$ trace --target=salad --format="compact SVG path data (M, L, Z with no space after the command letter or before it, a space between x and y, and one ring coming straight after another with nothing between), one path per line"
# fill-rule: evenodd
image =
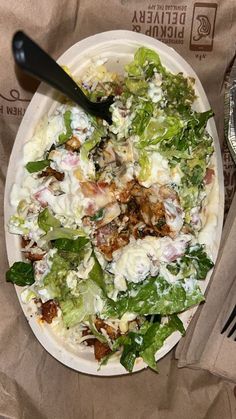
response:
M108 72L104 60L94 61L78 83L91 100L100 101L110 95L116 97L111 107L112 124L87 114L74 104L64 101L52 113L41 120L33 136L24 146L24 175L20 186L14 185L11 194L11 203L18 208L9 221L9 231L20 236L22 260L14 263L6 273L6 280L22 287L21 298L24 304L35 306L37 317L77 350L78 356L81 350L92 350L99 367L118 355L121 364L131 373L139 357L151 368L156 369L155 354L163 345L167 337L176 331L185 332L180 314L204 300L199 284L205 278L213 263L200 235L206 221L208 197L214 182L213 141L206 129L207 120L213 115L211 110L201 113L192 109L195 99L194 80L181 74L173 74L164 67L155 51L141 46L135 53L133 61L125 66L123 75Z

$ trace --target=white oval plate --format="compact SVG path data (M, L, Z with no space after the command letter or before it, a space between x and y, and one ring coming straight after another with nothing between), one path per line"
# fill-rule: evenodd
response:
M129 31L111 31L92 36L77 43L68 50L59 58L58 63L69 67L73 75L77 77L82 74L85 68L89 66L91 59L104 57L108 59L106 65L109 70L121 73L124 65L132 60L135 50L142 45L153 49L159 54L162 62L168 69L175 73L182 72L188 76L194 77L196 94L198 98L194 106L197 110L202 112L210 108L209 103L197 75L184 59L172 49L160 42L147 36ZM10 203L10 194L13 184L21 184L23 169L23 144L32 137L37 124L46 113L51 113L58 103L56 99L57 95L55 91L42 83L30 103L20 126L11 155L8 170L6 183L4 208L5 212L5 228L7 251L10 266L16 261L22 259L20 250L19 237L8 233L7 225L9 218L16 210ZM119 362L118 358L110 362L98 371L98 365L90 348L77 352L65 344L62 340L52 333L50 326L41 323L29 312L29 307L21 302L20 295L21 288L15 287L21 306L30 326L38 340L51 355L64 364L78 371L89 374L105 376L127 374L127 372ZM214 120L211 118L208 124L208 131L214 139L215 146L216 178L208 206L208 220L203 239L213 259L216 260L220 241L222 227L224 194L221 154ZM164 346L156 353L156 360L160 359L174 347L181 337L179 332L175 332L166 340ZM180 316L186 328L187 327L196 308L188 310ZM136 360L134 372L144 369L147 365L140 358ZM209 281L210 275L209 273L206 279L201 285L203 293Z

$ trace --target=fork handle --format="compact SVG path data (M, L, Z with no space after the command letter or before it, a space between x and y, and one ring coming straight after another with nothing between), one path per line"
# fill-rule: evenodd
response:
M101 106L99 107L100 103L91 102L70 76L43 50L30 38L26 34L21 31L15 33L12 42L12 47L14 59L21 69L40 80L45 82L65 95L80 106L86 111L95 115L103 117L105 120L104 110L101 111Z

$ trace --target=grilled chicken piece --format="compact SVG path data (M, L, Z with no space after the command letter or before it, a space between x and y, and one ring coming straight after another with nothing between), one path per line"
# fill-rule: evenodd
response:
M97 318L95 322L96 329L97 329L100 333L101 329L104 329L108 335L110 339L114 340L115 339L118 337L119 333L111 326L105 323L102 319L98 318Z
M42 303L41 307L42 317L41 315L41 320L45 321L50 324L51 323L52 323L53 318L57 316L58 306L57 302L55 300L51 299L52 300L49 300L44 303Z
M124 203L128 203L130 200L132 196L132 188L134 187L135 183L135 181L133 180L131 181L129 181L125 186L125 188L120 191L119 190L117 194L116 192L116 197L119 202Z
M80 182L80 185L81 191L84 196L84 197L89 198L89 202L88 206L85 211L87 215L91 216L93 215L100 209L111 203L116 201L111 185L105 182L98 182L86 181L84 182Z
M115 222L112 222L100 228L95 231L95 244L104 255L107 260L112 260L112 253L116 250L124 246L129 243L129 232L120 232L119 234L118 227Z
M96 360L101 361L101 359L105 357L107 355L112 352L110 348L107 344L101 342L96 339L94 345L94 353Z
M81 146L81 142L80 141L77 137L73 136L67 141L66 140L65 146L66 150L71 151L77 151L79 150Z
M28 239L25 239L23 236L21 239L21 243L22 251L26 259L27 259L33 262L36 261L42 260L45 254L45 252L35 252L35 248L37 247L37 244L35 243L32 244L27 251L22 250L28 246L29 246L30 242L32 242Z
M28 252L24 252L24 254L25 258L33 262L37 261L42 260L45 254L45 252L43 253L38 253Z

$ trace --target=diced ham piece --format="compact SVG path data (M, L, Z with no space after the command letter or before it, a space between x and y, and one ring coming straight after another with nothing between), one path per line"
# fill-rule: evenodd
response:
M42 207L46 207L48 204L48 199L50 199L52 195L51 191L46 187L44 187L33 195L34 198L40 203Z
M186 249L187 245L191 238L191 236L186 235L182 235L182 236L174 240L172 240L168 237L166 237L162 239L161 248L161 253L160 260L166 262L173 262L184 254Z
M61 162L62 166L62 170L63 169L65 165L65 169L69 167L71 168L74 167L78 166L80 160L78 155L72 151L68 151L68 152L62 160Z

